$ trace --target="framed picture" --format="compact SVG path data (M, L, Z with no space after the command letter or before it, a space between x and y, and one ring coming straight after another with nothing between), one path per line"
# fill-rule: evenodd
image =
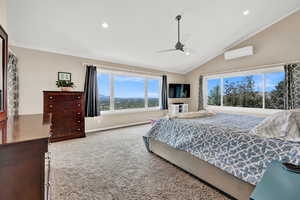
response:
M58 78L59 82L60 80L71 81L71 73L67 72L58 72Z

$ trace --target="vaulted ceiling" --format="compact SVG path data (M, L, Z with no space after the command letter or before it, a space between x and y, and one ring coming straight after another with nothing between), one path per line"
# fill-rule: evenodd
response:
M180 73L185 73L200 65L233 43L253 33L291 13L300 7L300 0L294 0L192 0L186 1L176 0L67 0L8 0L8 20L11 43L16 46L41 50L114 62ZM176 14L182 14L182 37L188 48L193 50L189 56L179 52L157 53L157 51L174 47L177 39L177 25L175 19ZM104 22L109 26L105 29L101 26Z

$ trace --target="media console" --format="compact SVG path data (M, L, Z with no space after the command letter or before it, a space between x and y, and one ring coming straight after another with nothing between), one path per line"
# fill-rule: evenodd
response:
M173 103L175 104L170 104L169 107L169 113L173 115L179 113L183 113L188 112L188 104L180 103Z

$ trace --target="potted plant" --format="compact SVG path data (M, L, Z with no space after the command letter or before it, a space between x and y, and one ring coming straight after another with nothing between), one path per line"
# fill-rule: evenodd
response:
M74 86L74 83L71 81L63 80L59 80L55 82L57 83L56 84L58 88L61 88L61 91L71 91Z

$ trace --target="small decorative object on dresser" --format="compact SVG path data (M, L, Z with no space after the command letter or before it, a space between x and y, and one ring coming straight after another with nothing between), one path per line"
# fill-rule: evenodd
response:
M62 80L67 81L71 81L72 80L71 77L71 73L67 72L58 72L58 80L61 81Z
M78 92L74 91L70 92L50 91L44 91L44 113L52 113L51 140L53 142L60 141L74 138L85 137L84 112L84 92Z
M56 82L57 87L61 88L62 91L71 91L74 86L74 82L73 84L71 77L71 73L67 72L58 72L58 80Z
M71 91L74 86L74 83L70 81L62 80L58 80L56 83L57 87L61 88L62 91Z

